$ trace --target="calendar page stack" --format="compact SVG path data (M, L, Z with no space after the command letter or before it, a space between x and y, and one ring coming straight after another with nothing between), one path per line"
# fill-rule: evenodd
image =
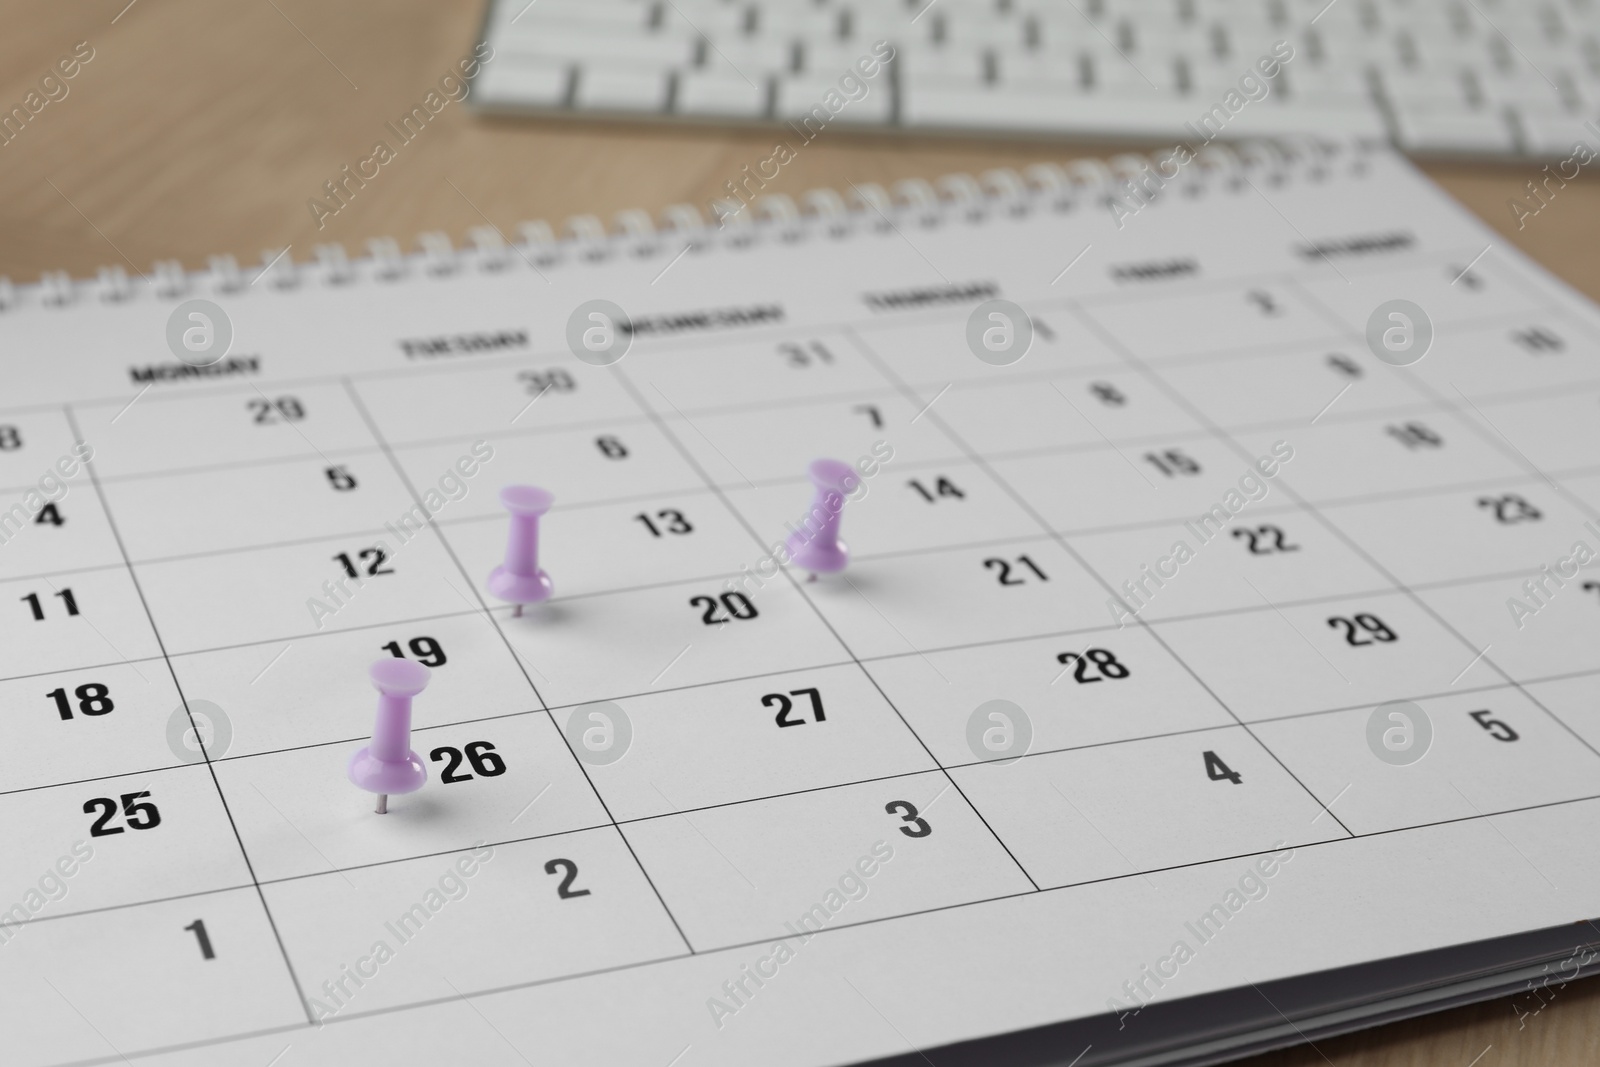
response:
M1255 143L1201 156L1130 192L1136 158L724 204L712 224L693 209L500 233L351 258L331 247L242 271L230 261L2 287L0 433L0 1045L6 1065L657 1064L1203 1064L1509 992L1524 1016L1593 965L1600 908L1600 315L1385 150ZM378 814L345 769L374 731L372 665L389 657L428 667L410 738L428 781ZM542 603L508 604L485 585L508 545L507 485L547 490L538 551L555 593ZM842 571L806 561L830 518L849 552Z

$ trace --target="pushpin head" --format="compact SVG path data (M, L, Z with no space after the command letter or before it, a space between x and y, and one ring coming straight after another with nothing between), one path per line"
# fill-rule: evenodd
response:
M425 665L412 660L400 658L387 658L373 662L369 669L369 676L375 688L382 693L393 696L412 697L421 692L427 685L432 673Z
M820 490L826 491L830 490L845 494L851 492L860 481L860 475L851 464L838 460L824 458L815 460L808 466L808 475L815 486Z
M502 488L499 494L502 505L513 514L539 516L548 512L553 502L553 494L541 488L522 485L510 485Z
M815 488L814 498L809 510L788 540L787 546L794 564L813 573L836 573L845 569L849 556L847 545L839 538L841 515L847 495L860 484L860 474L849 464L835 459L818 459L809 464L808 475Z
M553 583L548 574L538 566L539 518L549 510L553 502L553 494L535 486L513 485L504 487L500 492L500 501L512 517L505 562L493 569L486 583L490 594L503 601L516 604L520 613L521 605L541 602L553 596Z
M426 666L411 660L391 658L377 661L369 668L369 678L381 694L371 743L354 752L348 764L347 773L352 783L363 789L380 795L380 811L384 808L387 795L409 793L421 788L427 779L426 766L410 748L411 701L428 683L431 673Z

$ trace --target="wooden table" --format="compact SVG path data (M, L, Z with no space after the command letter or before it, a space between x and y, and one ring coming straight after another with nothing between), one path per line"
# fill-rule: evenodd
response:
M773 138L761 132L478 119L454 102L320 230L306 204L345 164L353 164L471 48L482 14L480 0L395 0L373 5L322 4L309 0L138 0L10 1L0 36L0 103L7 112L80 40L95 49L61 100L49 103L0 153L0 274L29 282L48 269L89 276L104 264L121 262L132 272L163 258L203 267L209 254L232 253L246 264L291 245L294 259L308 259L316 242L340 242L355 252L371 237L394 236L407 245L420 231L442 230L458 240L487 220L508 233L519 220L589 213L605 219L631 206L654 212L675 201L705 204L743 165L767 158ZM1519 1021L1509 1001L1497 1001L1255 1058L1252 1067L1403 1067L1527 1067L1600 1062L1600 983L1589 981L1562 988L1540 1014ZM1539 173L1533 164L1426 164L1424 170L1504 236L1587 295L1600 300L1600 272L1591 269L1600 234L1600 187L1586 170L1520 230L1506 202ZM794 195L814 186L920 177L1127 151L1128 145L1005 143L830 133L785 167L773 190Z

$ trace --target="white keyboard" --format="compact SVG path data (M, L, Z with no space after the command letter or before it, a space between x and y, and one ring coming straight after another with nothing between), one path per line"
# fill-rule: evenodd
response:
M1184 139L1311 134L1387 139L1413 154L1568 158L1575 141L1600 142L1600 82L1600 0L1036 0L490 0L484 35L495 49L474 93L483 111L791 125L809 138L840 126L1016 136Z

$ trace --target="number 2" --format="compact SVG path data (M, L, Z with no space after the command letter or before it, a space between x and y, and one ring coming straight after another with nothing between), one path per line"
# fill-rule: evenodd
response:
M563 858L549 860L543 868L547 874L553 875L560 871L564 872L564 876L558 887L558 896L562 899L567 899L589 895L591 891L587 889L574 889L573 885L578 874L578 867L572 860Z

